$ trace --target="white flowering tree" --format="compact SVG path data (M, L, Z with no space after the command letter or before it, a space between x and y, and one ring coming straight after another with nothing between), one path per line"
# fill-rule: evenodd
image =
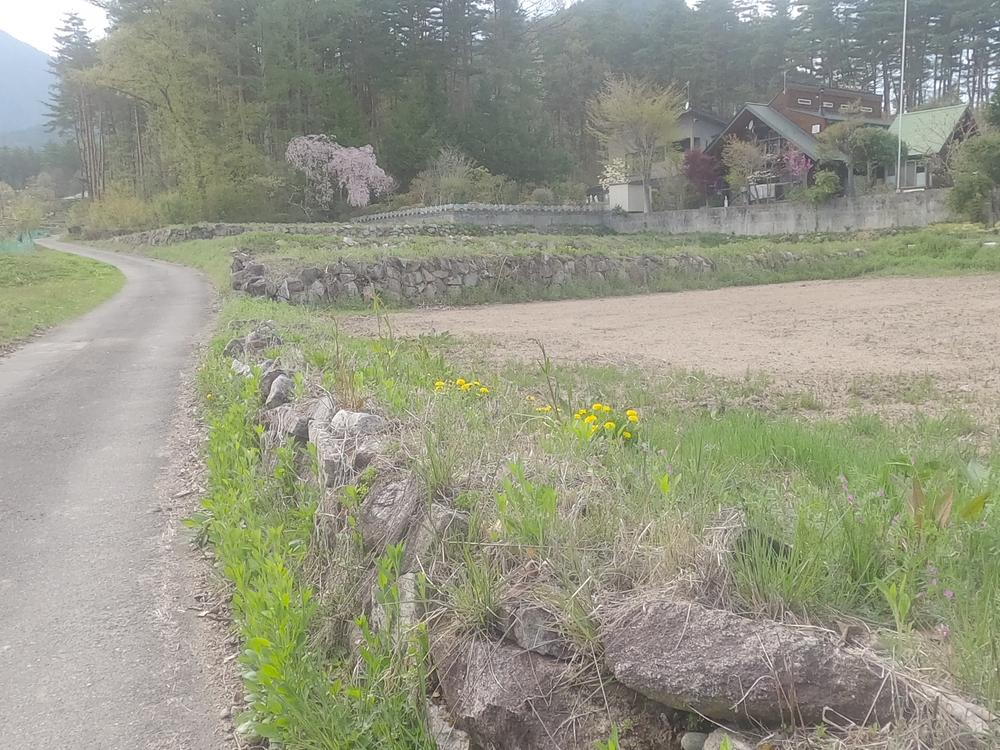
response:
M350 206L366 207L373 198L392 192L395 188L395 182L377 163L373 147L369 145L358 147L345 147L326 135L305 135L293 139L286 149L286 159L290 165L304 174L309 184L312 202L330 209L342 196Z
M607 191L614 185L626 184L629 180L629 171L625 159L621 158L612 158L604 166L599 182L602 188Z

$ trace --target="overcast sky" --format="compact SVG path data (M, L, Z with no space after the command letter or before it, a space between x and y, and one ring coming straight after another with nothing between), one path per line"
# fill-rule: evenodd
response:
M76 12L81 16L95 37L102 36L105 24L105 15L103 11L92 6L85 0L0 0L0 29L25 42L49 54L54 51L54 36L65 13Z

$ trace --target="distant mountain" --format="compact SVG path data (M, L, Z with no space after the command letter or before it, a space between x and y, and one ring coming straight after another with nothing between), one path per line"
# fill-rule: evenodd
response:
M0 31L0 83L0 142L7 142L14 146L17 141L31 140L31 145L38 145L53 138L40 132L47 111L43 103L48 97L52 76L48 69L49 57L44 53L16 39L5 32Z

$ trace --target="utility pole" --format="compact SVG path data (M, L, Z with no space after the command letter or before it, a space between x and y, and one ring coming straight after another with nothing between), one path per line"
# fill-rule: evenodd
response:
M896 171L897 183L897 193L902 191L902 152L905 105L905 78L906 46L908 11L908 0L903 0L903 20L899 96L899 109L898 116L899 126L897 130L898 145L897 150L897 167Z

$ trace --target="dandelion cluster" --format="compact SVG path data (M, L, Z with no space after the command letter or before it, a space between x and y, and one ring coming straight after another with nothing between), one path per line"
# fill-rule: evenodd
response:
M575 412L574 419L581 433L593 439L604 438L612 438L628 442L637 440L640 418L638 411L630 408L621 417L611 405L595 402L588 408L581 408Z
M542 403L533 395L530 394L525 397L527 401L533 404L540 404L535 407L535 412L543 414L548 414L554 412L554 407L550 404Z
M435 381L434 386L435 392L442 393L440 392L454 391L473 394L484 397L490 395L490 388L478 380L469 381L463 378L459 378L454 380L439 380Z

